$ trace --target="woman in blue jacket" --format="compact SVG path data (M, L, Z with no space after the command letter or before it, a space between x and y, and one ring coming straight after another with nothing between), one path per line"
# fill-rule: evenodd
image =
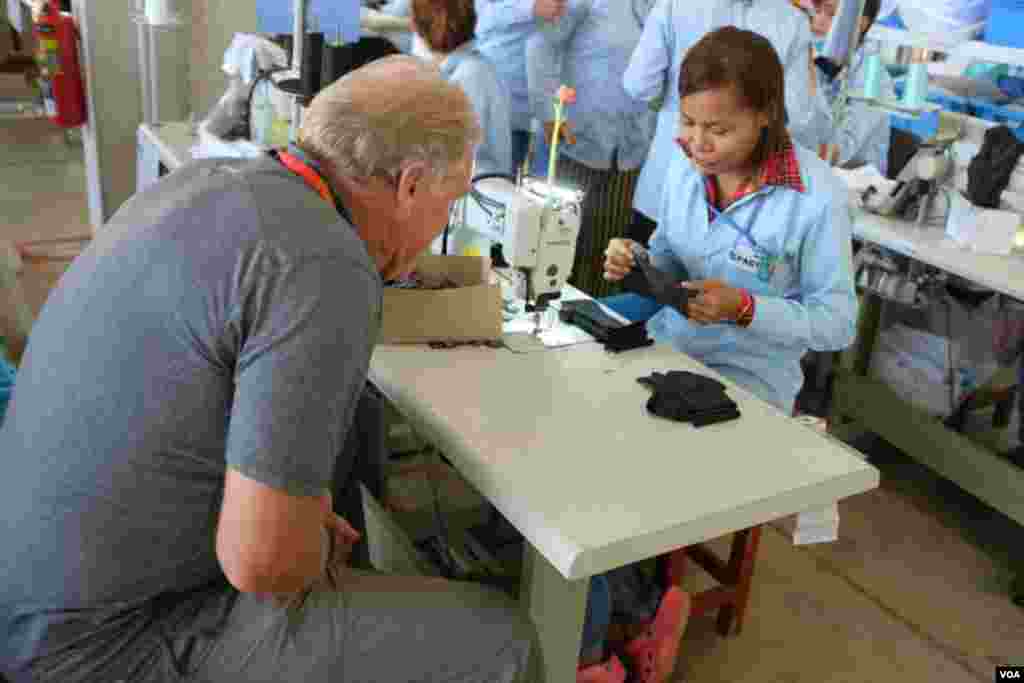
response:
M811 61L812 37L807 16L786 0L708 0L698 3L691 0L664 0L653 7L623 79L625 90L637 100L651 104L659 110L655 135L637 185L633 206L635 222L629 236L645 244L659 219L658 213L666 173L675 148L674 138L678 135L679 99L676 87L682 62L689 49L706 34L719 27L732 26L759 32L771 42L783 64L785 75L788 127L797 142L812 150L829 139L831 124L827 106L816 89L816 79Z
M817 154L794 143L785 127L782 68L769 40L755 33L729 27L711 33L692 48L682 66L679 84L681 107L677 147L666 174L659 212L662 219L650 242L651 264L677 277L692 292L687 314L647 302L647 311L622 309L634 319L652 315L647 325L653 338L676 347L789 414L802 383L800 359L806 351L838 351L853 342L857 307L852 276L851 235L847 190ZM612 240L607 251L605 277L619 281L634 264L631 240Z
M675 347L789 414L802 381L800 359L806 350L840 350L853 342L857 306L851 270L851 239L846 190L818 155L793 143L785 124L784 69L770 41L759 34L730 26L709 33L688 51L678 77L679 129L660 204L661 221L650 242L650 264L675 277L692 294L684 313L628 294L644 306L623 306L621 297L605 302L634 321L647 318L652 337ZM672 673L687 602L676 587L664 590L636 565L592 578L583 642L584 665L608 656L602 665L581 666L577 682L616 683L625 679L622 661L606 652L604 637L613 614L631 614L651 619L644 635L624 647L637 680L662 683ZM627 238L610 241L604 266L606 279L620 281L633 269L635 243Z

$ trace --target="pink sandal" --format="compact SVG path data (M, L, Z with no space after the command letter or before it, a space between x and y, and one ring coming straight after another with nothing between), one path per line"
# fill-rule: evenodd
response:
M689 613L690 604L688 595L678 586L671 586L667 590L660 604L654 620L648 625L643 634L626 644L625 652L631 659L631 669L636 683L665 683L674 670L679 647L680 631Z
M625 683L626 677L626 670L618 657L613 655L609 660L603 663L578 670L576 681L578 683Z

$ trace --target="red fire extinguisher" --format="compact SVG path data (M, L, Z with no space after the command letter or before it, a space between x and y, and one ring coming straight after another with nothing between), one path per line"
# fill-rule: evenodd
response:
M37 60L40 70L40 80L47 116L60 127L71 128L82 125L87 119L85 96L85 85L79 60L79 33L71 14L60 12L59 0L49 0L34 25L37 48Z

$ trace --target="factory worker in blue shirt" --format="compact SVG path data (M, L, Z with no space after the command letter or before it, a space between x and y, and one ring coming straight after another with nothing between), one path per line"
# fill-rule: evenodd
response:
M642 164L653 133L654 116L648 107L631 98L615 75L623 73L638 42L650 7L650 0L569 0L565 16L540 28L530 39L527 50L527 76L531 107L535 118L544 124L544 141L550 141L554 111L552 105L559 86L564 84L576 89L576 102L567 109L568 122L562 129L563 137L572 144L560 146L560 151L570 158L591 168L605 170L613 168L613 158L618 170L632 170Z
M850 101L845 118L833 131L830 143L837 146L834 164L847 168L853 168L868 164L875 166L883 175L887 174L891 129L889 114L858 101ZM811 21L811 29L817 41L823 41L831 28L839 0L814 0L815 13ZM852 57L850 67L850 91L863 91L865 82L865 51L860 47ZM865 36L878 16L881 2L877 0L866 0L860 23L858 45L862 45ZM830 81L821 70L817 70L818 88L830 104L837 98L840 85L840 76ZM880 91L883 98L895 99L895 87L885 67L880 69L881 79Z
M626 91L636 99L657 106L659 111L655 138L639 180L633 205L637 222L631 236L645 243L659 218L658 214L665 174L675 148L674 139L678 133L679 100L676 88L681 64L687 51L707 33L717 28L730 25L759 32L770 40L783 64L786 80L786 105L789 129L797 142L814 151L828 139L831 123L828 108L817 91L811 56L812 37L807 16L785 0L707 0L698 3L691 0L659 0L651 12L622 82Z
M472 41L477 20L473 0L412 0L412 17L415 30L429 51L430 58L437 63L445 79L459 85L468 96L480 121L485 137L476 150L474 176L494 173L509 174L512 164L510 108L510 96L494 65L479 52Z
M508 170L513 174L525 159L530 139L531 121L526 69L526 43L535 30L546 23L556 21L565 14L568 0L476 0L475 4L478 17L476 33L477 49L495 65L511 96L512 152L514 168Z
M545 175L553 124L555 95L563 84L576 90L576 99L566 110L567 122L562 126L557 163L557 181L585 191L582 210L584 226L578 242L571 283L594 297L610 293L611 287L603 278L599 262L609 238L625 235L630 221L628 211L637 177L653 135L655 115L646 104L635 100L626 93L618 76L624 72L640 36L650 4L648 0L569 0L565 16L538 29L527 44L527 72L530 97L535 119L543 124L544 136L538 143L534 174Z
M680 75L681 112L678 145L667 171L659 213L663 217L649 244L652 264L675 277L691 292L686 317L674 308L660 308L648 301L648 313L622 310L611 300L608 305L634 318L650 317L647 328L655 340L672 345L790 415L803 381L800 360L807 350L834 351L847 347L854 339L857 305L852 277L850 221L847 190L818 155L792 142L784 124L784 80L782 67L769 41L755 33L727 26L706 36L687 53ZM619 281L634 264L631 240L612 240L605 263L606 278Z

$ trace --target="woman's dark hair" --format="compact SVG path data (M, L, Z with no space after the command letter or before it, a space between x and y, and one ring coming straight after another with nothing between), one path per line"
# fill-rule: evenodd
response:
M450 53L469 41L473 39L477 20L474 4L474 0L413 0L411 12L417 31L432 50L441 53Z
M728 26L707 34L689 50L682 64L678 86L681 99L705 91L722 88L732 88L745 106L755 111L768 114L769 120L754 156L755 163L759 164L774 154L782 151L791 142L786 126L784 71L776 51L768 39L757 33Z

